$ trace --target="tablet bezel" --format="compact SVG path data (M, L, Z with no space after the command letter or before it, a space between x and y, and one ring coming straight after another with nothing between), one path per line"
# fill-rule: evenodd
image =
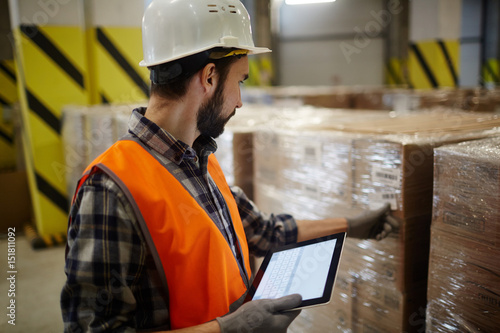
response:
M327 304L330 302L337 274L339 264L345 242L346 232L343 232L334 234L301 242L282 246L271 250L266 254L264 259L252 282L245 299L244 303L252 300L268 266L268 265L273 254L279 252L295 248L322 242L334 239L336 239L335 247L324 288L322 297L304 300L299 305L293 309L298 309L315 306Z

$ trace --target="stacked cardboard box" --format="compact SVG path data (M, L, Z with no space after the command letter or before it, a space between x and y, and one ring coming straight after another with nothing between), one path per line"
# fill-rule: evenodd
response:
M311 105L318 107L350 109L377 110L411 111L427 109L444 108L456 110L487 112L500 112L499 90L446 88L423 90L414 90L401 87L396 88L380 86L371 87L361 86L290 86L288 87L246 88L243 92L245 102L256 102L270 105L291 106Z
M459 331L492 332L498 330L500 323L500 267L499 263L500 251L500 138L495 138L462 143L439 148L435 150L434 199L428 289L427 327L429 332L443 332L453 330Z
M254 145L253 140L253 134L256 129L261 127L272 117L271 113L276 110L262 105L258 106L247 106L237 111L237 115L228 122L222 135L216 138L217 150L215 154L223 171L227 181L230 186L239 186L251 200L254 196L253 173Z
M352 325L352 313L353 301L355 296L353 288L355 279L354 275L349 273L348 261L343 260L340 264L339 271L330 303L324 306L303 309L300 316L293 322L288 331L293 333L314 332L350 332Z
M354 94L354 102L353 109L376 110L393 110L392 98L393 91L388 89L378 88L359 88Z
M218 147L216 155L223 170L229 185L235 185L241 187L250 199L260 194L261 188L254 188L253 184L254 178L254 160L258 158L260 167L259 177L263 177L262 185L275 186L283 180L279 173L276 173L278 164L286 163L278 154L278 144L284 144L295 145L293 135L289 136L290 142L279 142L274 130L278 128L288 128L294 133L294 128L307 126L316 127L326 120L333 122L339 119L349 120L354 119L352 113L346 110L336 109L314 108L310 106L292 107L272 107L261 105L250 105L239 109L236 114L228 123L223 134L216 140ZM319 152L309 145L302 143L297 146L298 154L315 154ZM373 113L359 112L356 119L360 119L368 117L377 117ZM288 177L289 181L286 186L298 186L302 188L301 183L293 182L294 177ZM344 189L329 189L336 191L350 190L350 186L343 185ZM254 139L254 132L261 131L261 135ZM332 159L337 158L337 152L332 151ZM295 172L293 166L290 172ZM299 178L303 175L299 171ZM315 141L315 136L310 139Z
M354 107L355 100L355 96L354 92L351 88L347 87L319 86L290 86L288 87L273 87L266 90L269 95L271 96L274 104L279 104L290 103L294 101L299 104L310 105L318 107L333 108L350 109Z
M122 136L127 133L128 127L128 121L133 109L139 105L120 104L122 105L97 105L89 107L85 106L67 106L63 109L62 126L62 135L65 160L64 177L66 178L68 195L72 196L76 187L76 183L81 176L87 165L108 148Z
M269 203L279 201L278 207L300 219L312 219L336 216L353 216L365 209L377 207L388 201L402 224L398 234L380 242L374 241L355 242L346 248L343 259L355 264L352 282L356 296L352 304L352 329L385 332L418 331L424 326L426 286L432 205L433 162L433 148L448 143L474 139L499 134L494 128L500 126L500 119L490 114L472 114L455 112L430 112L395 116L391 113L377 113L378 117L328 118L313 127L310 123L301 129L297 126L292 131L285 129L256 133L256 139L262 136L275 138L273 147L274 163L256 156L255 177L258 206L265 205L268 212L277 212Z

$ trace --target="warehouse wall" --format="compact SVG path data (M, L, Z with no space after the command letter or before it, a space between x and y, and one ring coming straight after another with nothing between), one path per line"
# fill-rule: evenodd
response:
M462 0L421 0L419 1L410 1L409 34L410 45L408 65L411 86L418 89L445 87L457 87L460 74L460 37L462 4Z
M83 11L80 2L76 0L62 1L45 1L21 0L9 2L15 40L16 63L18 71L18 88L21 105L23 143L34 214L38 230L43 234L51 234L65 231L67 223L68 196L66 192L65 179L61 171L64 167L64 158L62 146L61 129L62 106L69 104L84 104L89 102L85 45L85 32L83 28Z
M16 74L14 66L13 59L11 40L10 22L8 12L8 5L7 0L0 0L0 172L4 169L14 168L16 165L16 144L14 134L14 130L12 106L17 100L16 79Z
M459 87L494 86L498 81L499 71L498 66L499 4L498 0L486 0L482 1L470 0L421 0L410 2L410 30L409 36L410 42L409 67L411 86L415 88Z
M462 5L463 7L461 21L462 21L460 51L460 77L459 84L464 87L477 86L480 81L481 55L481 41L482 27L481 23L482 13L482 6L480 1L468 0L462 0Z
M83 105L113 102L135 102L147 99L149 91L147 83L148 76L147 69L137 66L142 57L141 29L140 25L144 4L142 0L127 1L126 7L122 1L46 0L10 0L9 6L16 46L16 59L18 67L18 87L21 103L24 150L37 229L42 236L66 232L67 224L67 213L72 193L68 193L65 176L73 167L65 163L65 152L62 145L62 124L63 108L68 105ZM96 144L109 128L92 129L98 131L96 139L81 146Z
M377 15L385 8L383 0L339 0L332 3L293 6L282 3L279 7L278 21L272 24L278 24L279 36L278 44L279 52L278 66L279 84L284 85L356 85L378 85L383 83L385 25L383 21L384 17Z
M91 91L93 103L120 103L146 100L149 95L149 73L147 69L138 65L142 57L142 39L141 26L144 4L142 0L127 1L127 6L123 6L123 1L117 0L111 0L103 1L93 0L86 2L86 21L88 28L89 67L93 68L90 79L92 80Z
M486 23L483 28L485 32L485 48L483 56L482 80L485 86L492 87L500 81L500 68L499 64L500 58L500 1L496 0L489 0L486 4L486 9L484 10Z

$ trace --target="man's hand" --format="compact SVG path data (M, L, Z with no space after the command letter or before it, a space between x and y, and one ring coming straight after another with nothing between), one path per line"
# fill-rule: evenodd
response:
M301 302L302 298L299 294L294 294L277 299L265 299L248 302L232 313L222 317L217 318L222 333L244 332L263 333L286 332L288 327L295 318L300 314L301 310L290 311L282 312L298 306Z
M347 236L352 238L369 239L375 239L380 240L384 238L399 227L399 223L397 219L390 215L390 205L387 204L376 210L368 210L353 218L347 218L348 229L347 232Z

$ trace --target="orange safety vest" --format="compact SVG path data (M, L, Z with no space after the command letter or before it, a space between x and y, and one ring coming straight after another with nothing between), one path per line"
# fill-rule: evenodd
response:
M248 246L236 203L214 154L209 157L208 171L222 194L228 206L234 228L244 261L244 269L239 265L228 243L214 222L177 179L152 155L138 142L129 139L119 141L89 165L78 184L78 189L92 172L100 170L112 177L129 197L141 226L144 235L154 258L168 296L171 329L175 329L193 326L210 321L229 312L230 305L242 299L248 289L249 277L251 273L249 261Z

